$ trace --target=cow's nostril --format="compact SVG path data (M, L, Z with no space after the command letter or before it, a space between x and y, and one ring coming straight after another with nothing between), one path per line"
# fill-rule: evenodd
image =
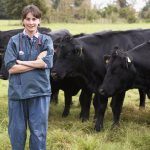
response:
M52 72L51 75L53 79L57 79L57 73L56 72Z
M102 89L99 89L99 93L102 95L104 95L105 94L104 89L100 88Z

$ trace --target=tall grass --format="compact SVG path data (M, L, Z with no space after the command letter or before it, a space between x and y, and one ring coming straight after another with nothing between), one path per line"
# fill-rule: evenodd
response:
M79 120L80 107L78 99L78 95L73 97L73 103L70 114L67 118L62 118L61 116L64 105L64 101L63 92L61 91L59 95L59 104L57 105L51 104L50 108L49 119L49 124L47 142L47 150L150 150L150 102L148 98L146 101L146 108L143 110L139 110L139 96L137 90L131 90L127 92L123 109L121 116L120 126L119 128L111 129L112 119L112 114L110 106L108 105L105 117L104 125L104 129L99 133L97 133L93 130L94 124L93 120L94 112L93 106L91 104L90 117L89 121L82 123L80 119ZM10 144L7 131L8 120L7 113L7 95L8 81L4 81L0 80L0 150L11 150ZM69 29L73 33L78 33L82 32L89 33L99 31L105 29L111 29L115 30L122 29L128 29L141 27L141 25L137 24L132 25L115 24L113 25L89 24L44 24L42 25L52 28L53 30L58 29L65 28ZM8 22L3 20L0 26L0 30L5 30L4 25L7 29L20 28L18 22L6 24ZM28 137L26 146L26 150L29 150L28 146L29 132L28 130ZM142 24L143 28L149 28L148 24Z

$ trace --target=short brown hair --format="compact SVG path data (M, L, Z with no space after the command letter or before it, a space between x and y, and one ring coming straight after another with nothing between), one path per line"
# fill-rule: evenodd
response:
M32 13L32 15L36 18L40 19L42 14L39 8L36 6L32 4L30 5L28 5L23 8L22 13L22 19L23 21L26 17L28 13Z

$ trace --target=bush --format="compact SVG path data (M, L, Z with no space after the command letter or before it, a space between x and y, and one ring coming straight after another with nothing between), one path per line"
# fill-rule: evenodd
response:
M119 14L120 18L125 18L126 19L128 23L135 23L137 20L136 13L135 9L129 6L121 9L120 8Z

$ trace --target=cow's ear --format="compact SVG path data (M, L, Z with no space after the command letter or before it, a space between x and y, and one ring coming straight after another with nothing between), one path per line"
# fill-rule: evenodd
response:
M110 60L110 55L104 55L103 58L105 63L108 64Z
M74 53L79 56L82 56L82 47L77 47L74 49Z

